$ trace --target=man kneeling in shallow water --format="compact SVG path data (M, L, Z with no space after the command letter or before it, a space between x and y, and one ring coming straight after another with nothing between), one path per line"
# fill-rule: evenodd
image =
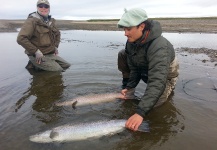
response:
M46 0L38 0L37 5L37 12L34 12L30 14L21 29L18 35L17 40L18 44L19 44L25 49L25 53L27 54L29 58L29 62L26 67L28 69L34 68L38 70L57 71L62 71L67 68L70 67L70 64L58 55L58 48L60 41L60 32L55 25L55 19L53 18L49 15L50 11L50 3Z
M120 51L118 55L118 68L122 73L123 77L122 86L123 90L121 92L127 100L130 92L132 95L130 97L134 95L135 87L136 87L141 79L147 84L146 90L144 86L145 92L140 101L136 110L135 114L128 119L126 123L126 127L135 131L138 130L139 125L140 125L145 117L150 111L153 107L159 106L165 102L170 94L174 90L178 75L179 65L175 53L174 49L172 45L167 39L162 36L162 30L159 22L151 20L148 20L145 10L139 8L135 8L127 11L125 8L125 12L121 18L118 23L118 27L123 29L127 38L125 49Z

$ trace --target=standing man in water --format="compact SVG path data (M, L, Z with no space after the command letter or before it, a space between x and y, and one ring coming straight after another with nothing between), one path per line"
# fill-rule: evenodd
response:
M34 12L30 14L21 29L18 35L17 40L18 44L19 44L25 49L25 53L27 54L29 58L29 62L26 67L28 69L35 68L35 69L51 71L62 71L67 68L70 67L70 64L58 55L58 48L60 41L60 32L55 25L55 19L53 18L49 15L50 11L50 4L48 0L38 0L37 5L37 12Z
M170 94L174 90L178 75L179 65L175 53L174 49L172 45L167 39L162 36L162 30L159 22L151 20L148 20L145 10L138 8L133 8L135 9L125 10L125 11L118 23L118 27L123 29L127 38L125 49L120 51L118 55L118 69L122 72L123 78L122 84L123 83L121 92L127 100L129 95L134 95L135 88L138 84L141 79L147 84L146 90L144 86L144 90L145 92L140 101L136 110L135 114L128 119L126 123L126 127L132 130L136 131L143 120L153 107L159 106L165 102Z

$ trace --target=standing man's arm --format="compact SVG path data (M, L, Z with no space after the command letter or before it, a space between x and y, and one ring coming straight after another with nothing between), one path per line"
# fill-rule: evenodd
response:
M17 43L23 47L27 52L28 50L28 53L33 55L37 51L37 47L32 44L31 41L30 41L33 35L35 28L34 22L33 19L29 18L24 22L24 23L18 35L17 39Z

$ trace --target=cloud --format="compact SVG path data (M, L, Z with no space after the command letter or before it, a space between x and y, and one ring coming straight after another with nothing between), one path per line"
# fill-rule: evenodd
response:
M217 9L217 1L209 0L204 1L200 0L175 0L177 1L171 0L155 0L149 1L133 0L135 1L127 0L112 0L108 1L96 0L82 0L78 1L62 0L49 0L51 7L51 13L54 18L59 19L72 19L76 20L97 19L116 19L121 17L124 12L124 8L128 9L138 7L145 9L149 17L198 17L217 16L216 7ZM0 15L0 19L25 19L29 13L36 11L36 6L37 0L14 0L6 1L0 0L1 4Z

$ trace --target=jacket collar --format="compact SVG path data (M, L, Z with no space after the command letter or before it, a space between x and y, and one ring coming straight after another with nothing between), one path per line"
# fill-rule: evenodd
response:
M51 19L51 15L47 16L49 17L45 17L41 16L38 12L34 12L28 15L30 16L27 17L31 17L39 19L43 22L45 23L49 23Z

